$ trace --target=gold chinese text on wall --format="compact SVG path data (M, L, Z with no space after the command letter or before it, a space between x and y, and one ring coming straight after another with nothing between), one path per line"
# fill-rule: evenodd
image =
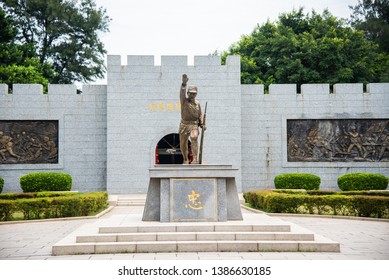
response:
M149 103L148 108L150 111L171 112L176 111L180 111L181 109L181 105L180 103L164 102L151 102L153 103Z
M287 146L288 162L295 162L308 161L325 162L376 162L389 161L389 119L339 119L327 120L319 119L317 120L287 120Z
M0 164L26 164L49 163L58 163L58 121L22 121L0 120Z
M189 208L195 210L199 210L203 209L203 207L202 203L199 198L201 197L200 193L199 193L194 190L191 190L193 191L189 194L188 195L188 199L189 203L185 204L185 208Z

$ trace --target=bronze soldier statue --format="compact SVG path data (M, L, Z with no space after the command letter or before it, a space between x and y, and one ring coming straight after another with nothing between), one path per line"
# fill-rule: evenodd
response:
M199 102L195 99L197 95L197 86L189 86L186 93L187 83L189 79L185 73L182 77L182 83L180 91L181 115L181 120L179 128L180 143L180 147L183 157L183 164L189 164L188 145L189 138L191 142L191 149L193 157L192 164L198 164L198 145L199 125L202 129L206 129L203 123L201 107Z

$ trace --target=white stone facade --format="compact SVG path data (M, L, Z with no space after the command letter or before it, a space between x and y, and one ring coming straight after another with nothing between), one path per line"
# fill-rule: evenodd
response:
M274 188L273 177L281 173L298 172L308 172L319 175L322 180L321 189L337 189L336 180L338 176L348 172L369 171L389 176L389 162L287 162L286 147L286 119L389 119L389 84L369 84L364 94L362 84L335 84L331 94L329 84L303 84L299 94L295 84L270 85L268 94L264 94L264 85L240 85L240 57L229 56L224 66L218 56L195 56L193 65L188 65L186 56L161 56L161 65L154 65L154 56L128 56L126 65L121 65L121 57L109 55L108 60L108 83L102 86L84 86L81 94L77 94L75 85L49 85L48 94L42 94L42 85L13 85L13 94L8 94L7 85L0 85L0 120L59 120L59 164L0 164L0 175L5 181L3 192L20 191L19 177L29 172L44 171L59 171L69 173L73 178L73 190L85 191L106 190L111 194L128 193L147 193L149 168L155 165L155 146L165 136L171 133L177 133L180 120L179 96L182 74L188 74L190 84L197 85L199 90L197 97L203 108L208 101L207 120L207 132L205 138L203 162L211 164L229 164L240 170L237 179L238 191Z
M389 115L389 83L382 84L369 84L367 93L363 93L363 84L335 84L331 94L329 84L306 84L301 86L301 93L296 94L296 85L270 85L268 94L263 94L263 85L242 85L242 184L245 190L263 188L274 188L273 180L275 176L282 173L301 172L313 173L321 177L321 189L337 190L337 178L343 174L353 172L373 172L389 176L389 162L287 162L286 119L387 119Z
M83 86L83 94L77 94L76 85L49 85L48 94L42 94L43 89L41 85L19 84L13 84L13 94L8 94L8 88L5 84L0 86L0 120L58 120L59 131L58 156L58 164L4 164L0 164L0 176L5 179L3 192L20 192L19 177L30 172L50 171L67 172L73 176L73 190L87 191L104 190L106 183L106 137L106 110L106 86Z

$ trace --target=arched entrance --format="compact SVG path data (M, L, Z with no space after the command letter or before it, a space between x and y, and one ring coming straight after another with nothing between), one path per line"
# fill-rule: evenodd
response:
M183 162L183 157L180 148L179 134L177 133L170 133L172 134L165 135L158 143L155 150L155 164L182 164ZM189 147L189 152L190 150L190 141L188 145Z

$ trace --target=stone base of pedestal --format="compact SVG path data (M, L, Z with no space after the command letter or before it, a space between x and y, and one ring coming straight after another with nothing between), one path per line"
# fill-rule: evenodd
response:
M150 169L150 181L142 221L149 221L172 222L222 222L230 220L243 220L240 206L235 179L238 170L229 165L159 165Z

